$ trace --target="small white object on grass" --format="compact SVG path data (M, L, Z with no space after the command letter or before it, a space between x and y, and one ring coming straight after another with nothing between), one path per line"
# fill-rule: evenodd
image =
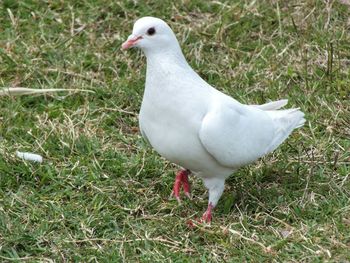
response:
M16 151L16 155L20 158L24 159L25 160L36 162L42 163L41 162L43 161L43 157L41 155L27 152L22 152Z

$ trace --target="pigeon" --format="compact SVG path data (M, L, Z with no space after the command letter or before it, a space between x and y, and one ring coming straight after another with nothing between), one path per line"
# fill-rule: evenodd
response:
M122 45L123 50L135 47L140 48L146 56L147 64L145 87L143 98L139 114L139 125L142 136L161 156L183 168L176 175L172 193L180 202L180 192L182 188L185 195L190 197L190 186L188 177L191 173L202 179L209 193L208 206L200 221L204 223L211 223L213 210L223 193L225 180L241 167L250 164L265 155L273 151L288 137L294 129L301 127L305 123L304 114L299 108L287 109L280 109L287 104L288 100L279 100L260 105L249 105L243 104L214 88L199 76L186 61L176 37L169 25L161 19L153 17L142 17L135 22L132 33Z

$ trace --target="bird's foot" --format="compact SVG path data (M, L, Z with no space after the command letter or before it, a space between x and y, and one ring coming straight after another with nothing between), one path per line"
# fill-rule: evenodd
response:
M192 229L196 227L202 226L206 224L210 225L210 224L212 220L212 211L214 207L212 204L213 203L209 203L208 207L206 211L201 218L197 218L193 220L191 219L189 219L186 223L189 228Z
M188 176L190 173L190 171L188 170L180 170L176 175L174 184L173 189L172 195L175 196L175 197L180 204L181 199L180 198L180 192L182 185L183 187L184 193L189 199L190 197L190 186L188 178Z
M211 223L212 217L212 210L214 207L211 202L210 204L209 202L208 207L206 211L203 215L201 219L201 222L206 223Z

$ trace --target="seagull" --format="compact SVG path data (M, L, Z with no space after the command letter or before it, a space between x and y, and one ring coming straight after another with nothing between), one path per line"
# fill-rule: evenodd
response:
M142 136L161 156L183 168L176 175L172 193L180 202L180 193L182 188L185 195L190 197L190 187L188 176L192 173L202 179L205 186L209 192L208 207L200 220L204 223L211 223L213 210L217 204L224 190L225 179L240 168L253 162L276 149L291 133L295 129L300 127L305 123L304 114L299 108L287 109L280 109L287 104L288 100L279 100L260 105L246 105L223 93L211 86L196 73L187 62L175 35L167 23L156 17L142 17L135 22L132 33L122 45L123 50L135 47L140 48L146 56L147 62L145 89L139 115L139 125Z

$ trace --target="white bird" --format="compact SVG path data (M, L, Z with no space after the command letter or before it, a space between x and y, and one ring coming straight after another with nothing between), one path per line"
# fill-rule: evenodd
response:
M173 195L180 201L180 190L182 186L186 195L190 195L188 176L191 172L202 179L209 192L208 207L201 220L208 223L212 220L212 210L217 204L223 192L225 179L239 168L252 162L276 149L289 135L294 129L302 126L305 121L303 113L298 109L278 110L287 104L287 100L281 100L261 105L246 105L241 103L217 90L201 78L190 66L185 59L175 35L169 26L162 19L151 17L142 17L135 22L132 33L122 45L122 49L137 47L143 51L147 58L147 67L145 89L139 116L139 124L142 135L158 153L170 161L184 168L176 176L173 191Z

